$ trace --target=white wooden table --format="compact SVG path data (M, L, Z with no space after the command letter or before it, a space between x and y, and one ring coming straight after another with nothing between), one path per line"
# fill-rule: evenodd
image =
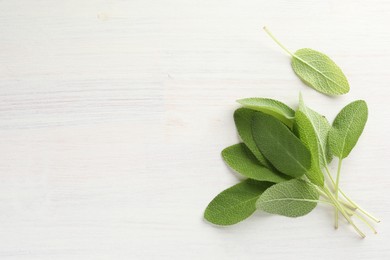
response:
M311 1L207 0L192 1L176 0L106 0L96 1L2 0L0 4L0 259L351 259L390 259L390 209L389 138L390 114L389 104L390 74L390 2L386 0ZM216 228L203 221L202 214L209 201L222 190L238 182L237 178L221 161L220 150L238 141L232 117L238 98L257 96L276 98L296 107L299 90L304 94L307 104L327 115L331 120L344 105L355 99L365 99L369 106L369 121L358 145L344 164L342 186L354 199L381 218L377 235L372 235L366 228L367 239L359 239L350 226L343 223L338 231L333 230L333 216L330 207L320 206L303 218L293 219L257 213L245 222L229 228ZM336 98L326 97L303 85L292 72L288 58L260 28L266 24L282 42L292 50L308 47L322 51L330 56L342 67L351 84L350 94Z

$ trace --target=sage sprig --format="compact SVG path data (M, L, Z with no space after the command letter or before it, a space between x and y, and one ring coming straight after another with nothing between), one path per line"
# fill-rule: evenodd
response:
M342 109L331 126L325 117L305 105L300 95L299 105L293 113L289 112L289 119L291 129L286 123L285 111L278 109L264 109L261 101L255 106L249 106L245 102L245 108L238 108L234 113L234 117L239 134L243 142L225 148L222 152L222 158L230 168L247 179L221 193L211 201L205 212L205 217L209 222L219 225L230 225L235 224L249 217L256 209L270 213L291 217L299 217L308 214L320 203L332 206L335 210L335 227L338 227L339 213L343 216L361 236L366 237L352 219L354 215L376 233L374 228L365 217L375 221L380 222L350 199L339 187L341 161L348 156L357 143L367 120L367 107L365 102L360 100L352 102ZM333 155L340 158L335 180L328 167ZM253 98L249 100L269 100L267 99Z
M365 101L357 100L344 107L338 114L331 125L325 116L308 107L300 94L298 105L295 110L282 102L274 99L254 97L236 101L243 106L234 112L234 120L241 142L225 148L222 152L222 158L231 169L246 179L223 191L212 200L207 207L204 214L205 219L216 225L233 225L247 218L257 210L289 217L300 217L309 213L319 204L330 205L334 210L334 227L338 228L340 215L345 218L362 238L366 236L355 223L353 218L357 218L375 233L377 233L370 221L379 222L379 220L370 214L347 196L340 187L342 161L349 156L363 132L368 116L368 109ZM317 51L305 48L292 53L275 38L268 29L264 28L276 43L291 55L291 64L294 71L303 82L318 91L330 95L346 94L349 90L348 81L339 67L327 56ZM338 157L337 173L332 174L328 165L334 157Z

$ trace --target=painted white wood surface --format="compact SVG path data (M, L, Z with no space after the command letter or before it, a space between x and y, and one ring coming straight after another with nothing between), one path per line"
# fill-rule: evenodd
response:
M0 5L0 259L390 259L390 212L389 208L390 180L388 167L390 139L388 134L390 115L388 104L390 77L390 2L386 0L310 1L274 0L270 1L164 0L97 1L1 0ZM303 93L309 105L333 119L339 109L353 99L367 99L370 115L366 129L356 148L345 162L341 185L357 201L382 219L376 236L365 229L368 237L362 241L345 222L337 232L332 228L333 216L330 208L321 206L304 218L291 219L259 213L239 225L227 228L215 228L202 220L203 211L208 202L222 190L238 181L220 158L220 149L237 142L232 116L238 98L260 96L280 99L292 106L296 106L299 90ZM328 98L304 86L291 71L288 58L260 29L265 24L291 49L309 47L328 53L343 69L351 82L351 92L344 97Z

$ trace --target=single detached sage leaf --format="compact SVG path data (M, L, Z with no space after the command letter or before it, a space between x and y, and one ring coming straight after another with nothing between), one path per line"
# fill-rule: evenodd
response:
M237 130L239 135L241 139L249 149L252 152L262 165L266 166L269 168L273 166L268 162L264 156L257 147L254 141L252 134L252 118L256 111L250 109L244 108L238 108L234 113L234 119Z
M308 48L300 49L293 54L291 64L294 71L301 80L309 86L322 93L329 95L341 95L349 92L349 84L346 77L338 66L329 57L322 53Z
M255 143L264 156L269 160L276 169L283 173L293 177L299 177L309 171L311 164L311 156L310 152L302 142L289 130L287 126L272 116L257 111L253 117L252 126L252 132Z
M291 64L293 69L296 74L305 84L322 93L329 95L341 95L349 92L349 84L341 69L326 55L320 52L307 48L300 49L294 53L291 52L278 41L267 28L263 28L273 40L283 49L289 54L291 55Z
M265 191L256 202L256 208L269 213L281 215L289 217L299 217L307 214L313 210L316 206L319 198L319 193L313 184L299 179L294 179L289 181L276 184Z
M243 99L237 100L237 102L244 106L244 107L269 114L275 117L284 123L291 128L293 124L294 120L294 116L295 114L294 110L285 104L279 101L267 98L247 98Z
M255 202L263 192L272 185L272 183L255 181L256 180L247 179L238 184L231 187L223 191L212 200L207 207L204 214L204 218L210 222L217 225L233 225L249 217L256 209Z
M342 109L336 117L334 121L331 129L329 133L329 145L331 150L333 154L341 159L347 157L356 144L359 138L362 133L366 123L368 116L368 109L365 101L361 100L357 100L349 104Z
M295 113L295 122L294 129L297 133L300 139L306 146L310 150L311 156L311 168L306 173L306 175L311 182L317 185L322 186L324 185L324 177L321 171L319 159L320 159L319 154L319 142L312 124L305 114L299 110Z
M233 170L242 175L248 178L253 179L260 181L267 181L275 183L281 182L290 179L288 176L278 173L274 172L267 168L259 164L258 160L256 158L250 151L245 144L241 143L225 148L222 152L222 156L224 160Z
M328 134L331 127L326 117L316 112L305 105L301 93L299 99L299 106L298 110L302 112L309 120L313 127L317 141L318 145L318 154L319 158L320 168L324 168L329 163L332 161L332 154L329 149L328 140Z

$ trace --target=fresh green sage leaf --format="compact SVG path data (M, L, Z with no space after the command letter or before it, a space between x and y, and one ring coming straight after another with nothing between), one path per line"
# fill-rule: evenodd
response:
M306 175L311 182L317 185L322 186L324 185L324 177L321 171L319 159L320 159L319 152L319 142L312 124L305 114L302 111L298 110L295 115L295 122L294 129L297 133L300 139L306 146L310 150L311 156L311 168L306 173Z
M249 149L255 156L259 161L261 164L269 168L273 167L272 166L266 159L264 156L257 147L254 141L252 134L252 118L256 111L250 109L244 108L238 108L234 113L234 119L237 130L239 135L241 139Z
M255 181L256 180L247 179L238 184L231 187L223 191L212 200L207 207L204 214L204 218L210 222L217 225L233 225L249 217L256 209L255 202L263 192L272 185L272 183Z
M315 186L305 181L298 179L294 179L289 181L276 184L265 191L256 202L256 208L269 213L281 215L289 217L299 217L307 214L313 210L316 206L319 198L319 194Z
M222 156L224 160L233 170L242 175L248 178L253 179L260 181L267 181L275 183L281 182L290 179L288 176L278 173L274 172L267 168L259 164L258 160L256 158L250 151L245 144L241 143L225 148L222 152Z
M294 120L295 111L285 104L279 101L267 98L247 98L243 99L237 100L237 102L244 106L244 107L272 115L284 123L291 128L293 124Z
M257 111L253 117L252 126L252 132L254 140L257 146L262 153L271 163L276 169L283 173L293 177L299 177L306 173L310 169L311 163L311 156L310 152L302 142L289 130L287 126L272 116Z
M341 159L347 157L356 144L359 138L362 133L366 123L368 116L368 109L365 101L361 100L357 100L349 104L342 109L336 117L334 121L331 129L329 133L329 142L330 148L333 154Z
M330 95L341 95L349 92L349 84L345 76L339 67L329 57L322 53L308 48L300 49L293 54L291 64L294 71L301 80L309 86L322 93Z
M294 53L290 51L279 42L265 26L264 29L271 38L283 49L291 56L291 64L293 69L296 74L305 84L322 93L329 95L341 95L349 92L349 84L341 69L326 55L320 52L307 48L300 49Z
M316 112L305 105L301 94L300 93L299 102L299 109L309 120L313 127L318 144L318 154L319 158L320 168L326 167L328 163L332 162L332 154L329 149L328 140L328 134L331 127L326 117Z

